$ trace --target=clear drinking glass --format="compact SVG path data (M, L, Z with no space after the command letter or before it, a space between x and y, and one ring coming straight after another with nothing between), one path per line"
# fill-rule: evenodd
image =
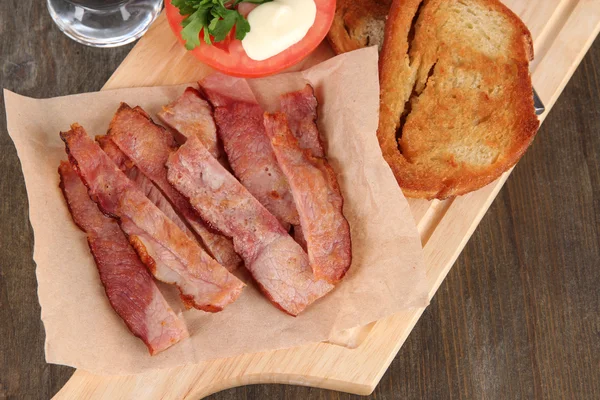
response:
M48 9L54 21L65 34L74 40L83 44L96 47L114 47L130 43L143 35L159 14L162 8L163 0L47 0Z

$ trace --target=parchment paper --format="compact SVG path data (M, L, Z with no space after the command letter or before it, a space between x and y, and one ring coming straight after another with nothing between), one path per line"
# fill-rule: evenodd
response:
M74 122L82 124L90 135L104 134L111 118L121 101L140 106L154 116L160 107L180 95L186 85L163 87L124 89L38 100L21 96L5 90L8 129L17 149L25 178L35 239L34 254L42 319L46 330L45 352L47 362L68 365L101 374L128 374L250 353L291 347L326 340L335 332L369 323L404 309L426 305L425 272L419 237L408 204L383 158L376 138L379 92L376 48L369 48L335 57L303 72L290 73L249 82L265 109L272 109L278 94L301 88L307 80L315 87L319 103L319 127L325 140L329 160L337 174L345 201L344 212L351 226L353 262L348 274L333 292L311 306L296 319L274 308L250 283L238 300L220 313L211 314L195 310L182 312L192 336L155 357L150 357L144 344L132 335L109 305L83 233L74 225L58 186L57 166L66 155L58 133ZM181 306L171 288L161 284L173 308L181 312Z

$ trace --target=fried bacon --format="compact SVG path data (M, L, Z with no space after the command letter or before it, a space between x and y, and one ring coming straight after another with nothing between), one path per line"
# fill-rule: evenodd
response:
M276 218L208 152L197 139L191 138L172 155L167 163L169 181L187 198L204 219L217 228L224 234L233 238L236 249L243 258L246 266L263 292L278 308L294 316L300 313L310 304L330 291L334 287L323 280L316 280L310 267L306 253L286 232Z
M310 150L301 148L298 140L292 133L284 113L264 114L265 131L271 140L271 145L281 168L288 180L299 215L303 234L306 244L310 264L316 277L334 284L343 278L351 263L351 245L349 224L343 214L343 198L340 192L335 173L325 158L315 157Z
M311 85L307 84L302 90L284 94L280 96L280 110L286 115L291 131L297 139L301 148L309 150L312 155L316 157L325 157L324 149L316 123L317 119L317 109L318 103ZM294 239L307 251L307 244L301 225L295 225L293 231Z
M219 159L220 155L217 138L217 132L212 113L212 108L208 102L204 99L196 89L188 87L180 97L166 106L158 113L158 117L178 134L178 142L183 143L191 136L196 136L215 158Z
M185 323L176 316L157 287L152 277L140 260L116 221L112 218L103 215L89 196L87 189L69 163L64 161L59 165L60 185L74 221L79 228L86 233L88 244L96 263L100 278L111 306L122 319L133 334L143 340L152 355L167 349L172 345L189 336Z
M285 114L291 131L298 140L300 148L309 150L312 156L319 157L325 157L323 146L316 123L317 119L317 100L314 95L314 90L308 83L302 90L285 94L280 97L280 104L281 112Z
M171 203L173 207L187 222L192 229L199 237L209 253L218 261L232 271L241 263L241 259L235 252L231 240L209 229L185 198L168 183L166 175L165 163L171 153L176 149L176 145L171 134L162 127L154 123L142 109L138 107L133 109L123 102L110 123L108 136L137 167L147 177L154 183Z
M97 136L96 140L102 149L109 157L142 192L172 221L185 233L191 238L196 241L196 237L175 211L169 202L155 185L137 168L108 136Z
M218 132L234 174L253 196L277 218L286 230L292 225L296 225L300 222L287 181L278 164L264 130L263 121L263 110L257 102L250 88L244 79L231 77L220 74L213 74L200 82L201 87L214 108L214 117L218 127Z
M117 217L123 230L128 236L130 242L142 260L155 277L164 282L176 284L181 292L181 297L185 304L203 310L213 312L222 310L225 306L236 300L240 294L244 284L205 252L147 198L123 173L88 135L80 125L74 124L69 132L61 132L61 137L65 144L71 163L89 190L90 196L104 213Z

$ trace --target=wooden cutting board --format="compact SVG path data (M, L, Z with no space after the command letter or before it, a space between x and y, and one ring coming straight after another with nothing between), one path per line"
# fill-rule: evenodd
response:
M317 343L301 347L215 360L196 365L129 376L97 376L78 369L54 399L92 398L96 399L197 399L217 391L240 385L256 383L283 383L313 386L367 395L372 392L424 310L418 309L403 312L363 327L341 333L328 343ZM532 65L533 84L549 111L600 30L600 0L505 0L506 4L522 18L531 30L535 45L536 60ZM421 236L426 260L429 295L433 296L510 173L508 172L495 182L476 192L458 198L441 201L409 200ZM139 86L167 85L194 81L198 77L206 75L206 67L199 63L176 42L163 14L135 47L107 83L103 89Z

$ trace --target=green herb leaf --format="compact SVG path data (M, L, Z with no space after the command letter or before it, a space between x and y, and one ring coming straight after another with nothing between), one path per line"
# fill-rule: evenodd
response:
M229 10L223 17L215 27L210 26L209 29L214 38L214 42L219 42L225 39L235 24L238 19L240 15L237 11L233 10Z
M179 9L180 14L183 15L189 15L195 12L195 8L191 5L185 0L172 0L172 4Z
M204 40L206 44L210 45L212 44L211 40L210 35L206 27L204 27L203 30L203 34ZM199 42L198 40L198 44L199 46ZM188 50L190 50L189 48Z
M234 3L234 5L236 5L242 2L252 3L255 4L259 4L266 3L271 1L273 0L236 0Z
M250 30L250 25L246 18L245 18L237 12L236 29L235 36L237 40L242 40Z
M221 20L220 16L215 16L211 21L208 27L209 31L213 31L217 26L218 25L220 20Z
M182 37L186 42L186 49L191 50L200 45L199 35L201 30L205 28L207 24L208 20L208 10L204 9L198 9L197 11L185 18L182 24L184 28L181 33ZM206 34L205 36L205 40L210 35Z
M179 9L179 13L185 17L182 22L183 29L181 34L186 43L186 49L191 50L200 45L200 34L203 33L204 40L208 45L225 40L231 31L235 26L235 39L242 40L250 30L250 26L246 18L239 13L235 7L242 2L257 4L265 3L272 0L172 0L172 4Z

